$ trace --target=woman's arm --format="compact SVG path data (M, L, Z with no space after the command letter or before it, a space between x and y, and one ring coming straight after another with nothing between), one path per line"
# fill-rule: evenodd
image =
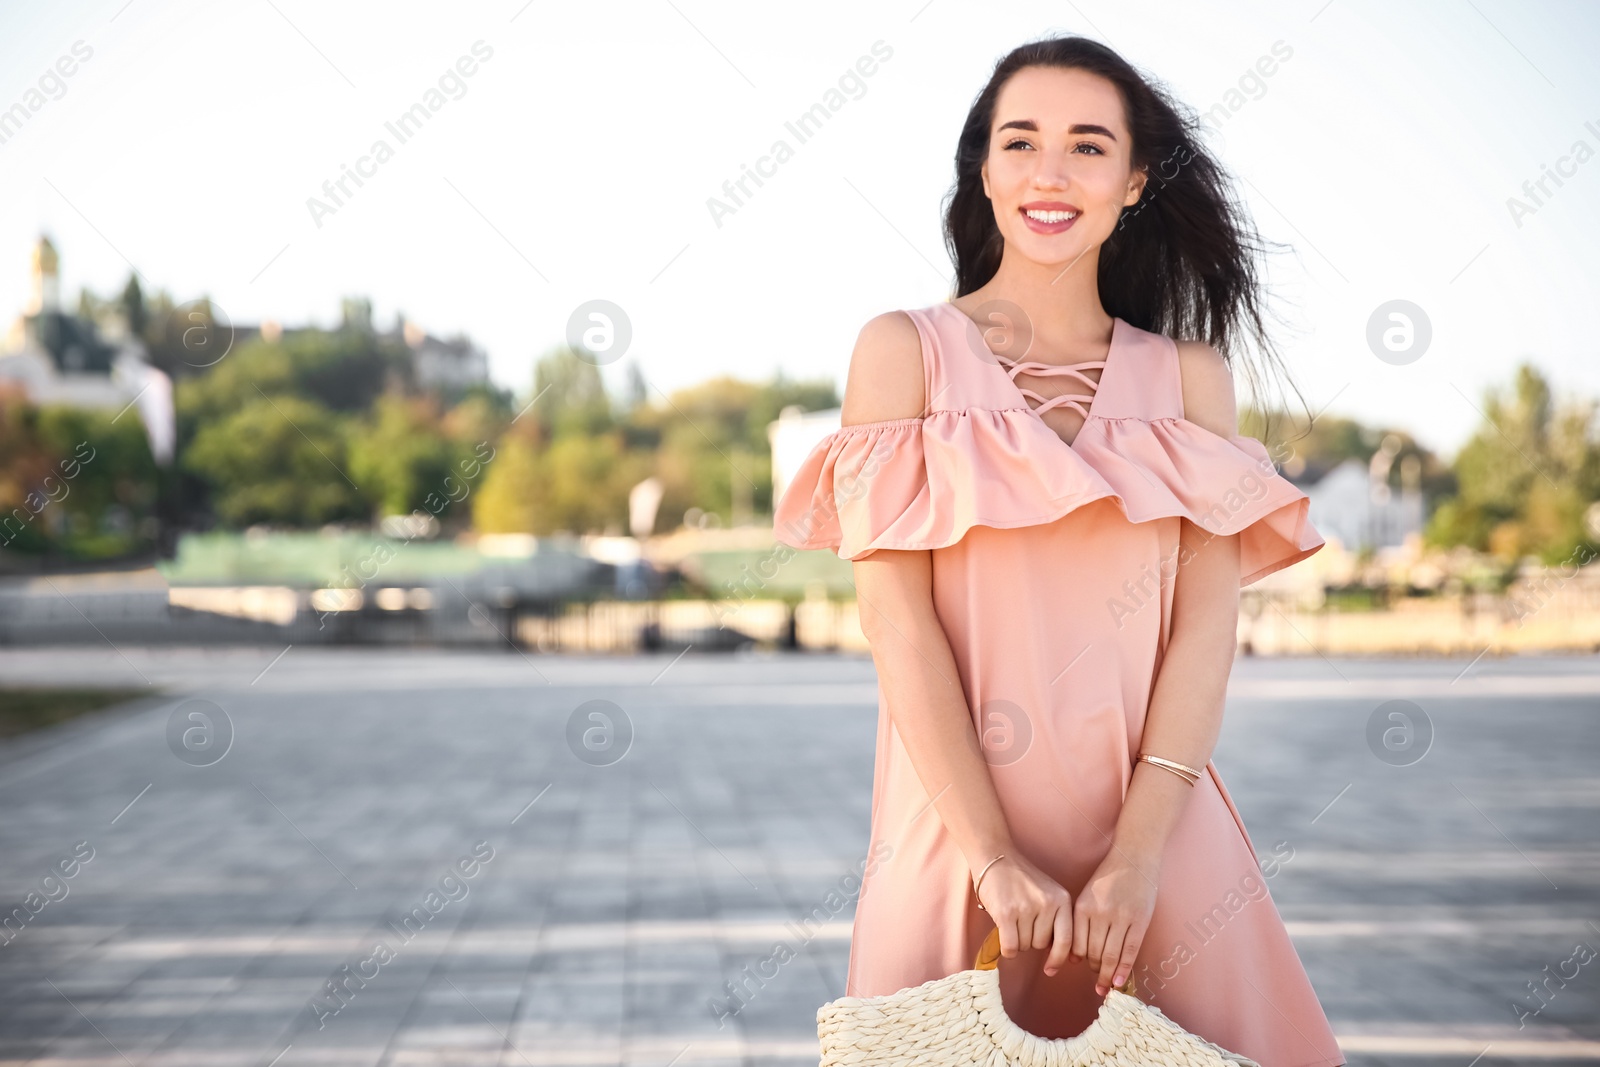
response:
M1200 770L1209 761L1220 731L1227 683L1235 654L1240 582L1239 536L1217 536L1186 519L1180 519L1180 543L1173 596L1171 633L1147 711L1141 750ZM1073 955L1087 957L1100 973L1098 989L1123 983L1131 970L1153 910L1162 852L1195 788L1169 770L1138 761L1112 837L1113 848L1079 897L1074 925ZM1179 343L1185 418L1225 438L1237 433L1237 417L1231 373L1219 354L1201 342Z
M1221 729L1226 687L1235 654L1239 601L1240 559L1238 535L1218 536L1183 518L1173 597L1171 632L1145 721L1142 750L1200 770L1210 758ZM1142 762L1137 763L1113 838L1124 852L1157 862L1192 790L1174 773ZM1209 345L1191 342L1179 345L1186 419L1227 438L1238 432L1233 384L1227 365Z
M933 609L929 551L880 550L853 565L860 621L894 722L912 764L939 815L974 871L1012 846L998 800L982 756L948 639ZM841 413L843 425L922 416L926 401L920 337L909 317L899 311L878 316L864 325L853 353Z
M931 594L931 557L928 551L881 550L853 564L860 618L895 727L921 782L973 875L998 854L1014 854L1014 847L977 736L947 637L934 611Z
M1000 930L1002 953L1009 957L1029 947L1057 946L1047 963L1060 966L1070 945L1070 895L1016 850L980 747L955 661L932 600L932 563L929 551L879 550L853 564L860 619L893 722L913 768L973 875L1003 852L1008 858L994 866L984 880L982 900ZM843 425L922 416L925 403L920 336L907 316L896 312L877 317L864 326L852 357L841 416Z
M1200 770L1208 762L1220 732L1227 681L1235 653L1239 583L1238 536L1215 537L1184 518L1173 606L1172 631L1146 716L1141 750ZM1112 838L1120 851L1153 872L1193 789L1173 772L1138 761Z

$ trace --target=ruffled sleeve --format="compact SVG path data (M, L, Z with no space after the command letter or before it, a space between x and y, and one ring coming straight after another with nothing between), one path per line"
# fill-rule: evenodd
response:
M1115 491L1030 412L1022 409L937 411L927 416L845 426L817 443L797 471L775 509L776 539L801 549L833 548L844 560L862 559L878 549L937 549L955 544L974 526L1013 528L1049 522L1095 499L1113 496ZM1058 449L1054 456L1041 448L1040 431L1050 435Z
M842 427L816 444L793 476L773 513L777 540L800 549L834 549L843 560L858 560L880 549L937 549L955 544L973 527L1014 528L1050 522L1097 499L1112 499L1132 523L1179 515L1218 535L1241 534L1241 586L1312 555L1324 542L1307 518L1309 498L1275 471L1264 445L1248 436L1223 437L1185 419L1089 418L1070 447L1029 409L972 409Z
M1147 420L1136 418L1090 419L1072 446L1112 485L1129 521L1140 522L1177 514L1217 536L1240 535L1241 587L1307 558L1326 544L1308 517L1310 498L1277 471L1262 441L1239 434L1224 437L1182 417Z
M921 417L844 426L818 442L794 474L773 512L776 539L799 549L835 549L842 559L860 559L879 547L929 547L935 510L931 505L926 461L923 453Z

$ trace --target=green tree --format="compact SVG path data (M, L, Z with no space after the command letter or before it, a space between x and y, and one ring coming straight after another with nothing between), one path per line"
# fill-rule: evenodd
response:
M496 444L496 453L480 484L469 499L474 529L483 533L537 533L549 512L549 485L541 470L541 455L536 433L525 430L508 432Z
M44 551L49 545L47 526L39 520L50 501L46 479L58 475L55 458L48 453L41 439L38 426L38 409L29 402L20 388L0 386L0 552L35 553Z
M379 515L405 515L425 508L432 493L435 501L454 497L459 477L456 466L467 450L441 433L439 413L431 400L391 394L379 398L369 416L351 432L350 457L351 475ZM443 520L447 508L426 507L427 512Z
M612 406L598 367L564 346L544 356L536 363L532 410L528 413L540 426L545 437L552 438L569 434L598 434L610 429L613 424Z
M631 411L624 433L633 446L649 450L655 457L655 473L662 479L664 492L657 525L670 525L692 506L716 514L727 524L771 511L771 460L767 426L791 403L810 411L839 406L835 387L828 381L794 381L779 375L768 382L756 384L724 375L672 393L665 402L641 405Z
M1490 388L1484 402L1486 421L1461 449L1454 462L1459 492L1435 511L1426 536L1433 545L1465 544L1510 562L1532 553L1550 564L1567 556L1580 544L1593 544L1582 523L1585 510L1600 494L1600 451L1595 442L1595 400L1577 399L1558 406L1545 379L1532 364L1519 364L1509 391Z
M201 376L232 354L235 338L231 324L213 306L208 298L177 304L163 290L147 303L135 277L119 300L130 324L140 320L143 326L135 333L144 340L148 361L176 380Z
M287 348L274 343L258 340L240 345L204 376L178 380L175 387L175 405L180 431L180 445L203 425L227 417L249 403L259 401L262 395L284 395L299 392L293 358Z
M511 405L509 393L492 387L475 387L441 417L441 427L445 435L453 441L468 446L494 442L509 428L515 415Z
M218 420L201 425L183 458L184 466L208 482L217 515L224 522L235 527L262 522L304 527L342 519L366 519L367 503L348 475L345 430L338 415L313 400L286 394L275 397L261 396Z
M294 393L336 412L361 412L367 410L381 393L407 385L409 360L405 352L391 342L354 328L340 331L307 330L284 335L277 340L254 339L237 346L203 376L179 382L176 401L180 417L195 422L223 416L259 399L261 394Z
M628 487L648 473L649 461L643 455L630 457L623 451L620 434L606 433L592 436L565 435L552 442L546 450L542 460L550 491L545 520L537 524L535 532L547 533L557 530L578 532L621 533L626 531Z
M569 433L550 443L540 443L533 432L510 432L498 442L496 455L471 501L475 529L488 533L521 532L545 535L560 532L585 533L622 532L626 530L628 491L651 472L653 460L648 453L624 450L621 434L610 433L591 436Z
M0 406L0 545L15 551L36 552L49 550L80 559L107 559L148 548L153 533L152 520L158 497L159 475L144 429L136 418L120 419L111 412L54 405L36 408L19 401Z
M119 298L120 307L131 336L145 337L150 321L149 313L145 303L142 287L136 274L130 273L129 278Z

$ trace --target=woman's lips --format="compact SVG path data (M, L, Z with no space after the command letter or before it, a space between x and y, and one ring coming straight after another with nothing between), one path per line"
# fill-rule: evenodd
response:
M1061 221L1047 222L1030 216L1027 209L1018 209L1026 225L1034 232L1048 235L1061 233L1071 228L1074 223L1081 217L1081 212ZM1053 212L1059 214L1059 209Z

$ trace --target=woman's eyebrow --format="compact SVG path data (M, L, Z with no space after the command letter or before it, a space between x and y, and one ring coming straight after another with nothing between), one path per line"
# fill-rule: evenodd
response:
M1069 135L1090 134L1098 134L1115 142L1116 136L1107 128L1101 125L1080 123L1071 125L1067 131ZM1034 120L1028 119L1006 121L997 128L996 132L1011 128L1016 128L1038 133L1039 126Z

